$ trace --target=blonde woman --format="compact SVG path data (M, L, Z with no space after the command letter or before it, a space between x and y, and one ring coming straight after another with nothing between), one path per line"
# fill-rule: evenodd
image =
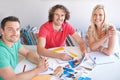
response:
M106 22L106 13L103 5L96 5L94 9L93 10L91 18L91 24L88 29L88 34L87 39L88 37L88 43L91 51L98 51L102 52L107 55L111 55L113 52L115 47L116 35L116 30L114 26L110 25L109 26Z

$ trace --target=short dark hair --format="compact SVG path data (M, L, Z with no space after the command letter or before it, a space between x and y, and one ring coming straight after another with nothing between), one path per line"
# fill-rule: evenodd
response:
M17 17L13 16L9 16L5 18L1 21L1 27L4 31L4 29L6 22L11 21L15 21L19 23L20 23L19 19Z
M52 22L53 20L53 18L55 10L60 9L64 10L65 12L66 13L64 23L67 19L68 21L70 17L70 12L69 11L65 6L57 4L58 5L53 6L49 11L49 21Z

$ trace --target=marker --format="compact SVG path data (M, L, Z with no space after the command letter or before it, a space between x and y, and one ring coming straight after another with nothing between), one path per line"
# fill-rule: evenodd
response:
M26 65L24 65L23 70L24 73L25 71Z

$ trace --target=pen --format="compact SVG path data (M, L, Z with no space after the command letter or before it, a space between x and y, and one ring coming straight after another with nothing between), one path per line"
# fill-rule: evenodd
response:
M54 69L50 67L47 67L51 70L54 71Z
M120 59L119 52L118 53L114 53L115 56L119 59Z
M93 64L96 64L96 57L92 58L90 56L90 58L93 62Z
M24 73L25 71L26 65L24 65L23 70Z
M96 64L96 57L94 57L94 61L93 59L94 64Z

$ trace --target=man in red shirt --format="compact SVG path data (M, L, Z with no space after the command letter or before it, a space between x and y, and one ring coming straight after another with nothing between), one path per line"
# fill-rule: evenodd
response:
M48 21L41 26L39 31L38 38L39 36L38 41L37 49L38 53L38 54L49 57L58 58L64 60L70 60L74 58L69 55L65 53L60 54L58 53L54 54L54 52L49 51L48 48L52 48L56 47L65 46L65 42L68 35L71 35L76 42L80 45L80 48L83 54L85 54L86 50L86 46L83 40L82 39L72 26L67 22L65 21L68 20L70 18L70 14L68 10L65 6L61 5L56 5L52 7L49 12L49 21Z

